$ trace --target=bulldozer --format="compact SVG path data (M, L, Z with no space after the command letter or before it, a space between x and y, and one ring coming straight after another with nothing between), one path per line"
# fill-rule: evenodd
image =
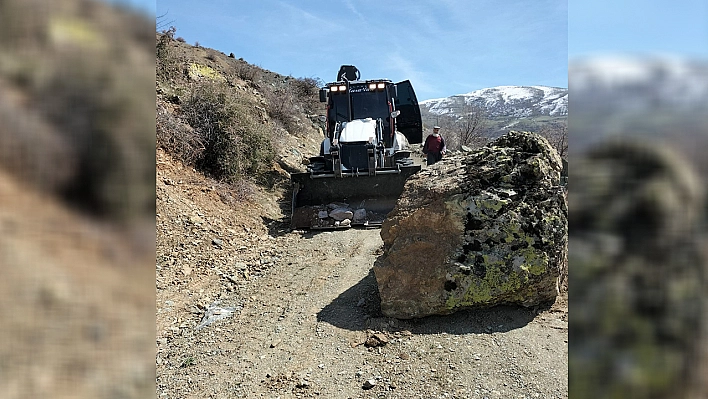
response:
M341 65L335 82L327 84L319 90L320 101L326 103L326 114L321 117L325 125L319 156L312 157L307 160L307 172L291 174L293 190L291 223L293 228L322 229L348 228L354 226L380 226L386 216L393 208L408 178L422 169L415 164L411 155L410 144L420 144L423 138L422 120L416 96L411 83L407 80L396 83L386 79L361 80L359 71L354 65Z

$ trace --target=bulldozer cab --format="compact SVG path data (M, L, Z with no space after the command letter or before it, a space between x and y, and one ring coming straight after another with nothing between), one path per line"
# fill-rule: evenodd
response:
M335 135L335 130L338 123L349 122L353 120L371 118L375 120L380 119L383 123L383 139L387 148L392 147L395 131L401 132L411 144L422 143L422 124L419 106L415 94L409 81L405 81L395 84L387 80L363 81L345 81L333 83L323 90L320 97L321 101L327 102L327 138L333 139ZM390 115L395 109L401 112L395 120Z
M327 104L327 135L330 139L334 138L336 123L350 122L354 120L370 118L375 120L381 119L384 125L384 138L386 145L390 146L389 140L393 132L390 114L393 109L393 101L385 87L391 82L349 82L345 81L336 86L330 86ZM374 88L373 90L368 86L371 84L384 86L380 89ZM336 91L332 91L332 87L337 87Z

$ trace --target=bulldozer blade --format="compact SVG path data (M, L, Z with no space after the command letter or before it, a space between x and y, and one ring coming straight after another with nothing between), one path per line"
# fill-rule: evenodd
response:
M407 178L420 170L420 166L417 165L374 175L352 176L339 178L332 175L313 175L309 173L299 173L290 175L293 184L292 217L291 221L294 228L343 228L340 224L328 217L323 217L322 211L329 212L328 205L347 207L353 211L364 209L367 216L363 218L355 218L350 221L352 225L377 226L381 224L387 215L394 207L403 190Z

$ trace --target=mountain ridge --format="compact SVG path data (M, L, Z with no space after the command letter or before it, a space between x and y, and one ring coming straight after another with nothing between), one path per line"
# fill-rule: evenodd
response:
M443 98L425 100L419 102L424 126L429 128L435 125L444 125L454 130L454 126L475 114L472 118L481 118L482 122L478 128L480 135L491 139L499 136L507 132L511 129L539 132L550 129L555 130L567 124L568 114L568 88L537 85L530 86L512 85L485 88Z
M568 116L568 89L541 85L527 86L511 85L486 88L442 98L424 100L419 103L422 109L436 115L456 114L456 109L461 109L467 106L484 109L488 117L515 117L550 116Z
M582 112L600 109L616 112L631 111L653 112L658 109L669 110L694 110L703 109L708 100L708 61L703 60L673 57L658 57L604 56L579 60L571 62L569 78L576 94L572 103L580 105L577 110Z

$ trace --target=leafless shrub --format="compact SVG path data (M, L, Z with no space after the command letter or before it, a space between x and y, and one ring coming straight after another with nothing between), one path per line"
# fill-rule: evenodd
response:
M255 195L256 191L255 183L246 179L240 179L228 184L218 183L215 188L222 202L228 205L233 205L239 202L243 202L250 199Z
M298 78L288 80L289 85L292 87L292 91L294 95L300 98L309 98L317 96L319 91L319 87L321 86L321 82L315 78Z
M202 156L204 149L204 144L200 135L190 126L181 121L162 106L157 106L156 123L157 145L185 164L194 165Z
M261 69L258 67L247 63L241 60L235 67L235 71L237 76L242 80L255 83L260 79L261 75Z
M568 133L567 122L558 122L546 126L538 133L546 138L549 142L557 151L561 158L567 159L568 153Z
M292 89L292 92L295 97L296 101L301 103L305 113L310 114L316 114L324 111L322 108L322 103L319 102L319 89L324 83L320 80L315 78L311 78L301 78L290 80L288 81Z
M0 119L2 123L0 130L0 167L10 170L22 181L47 192L56 193L74 177L76 171L75 154L71 146L63 135L44 119L42 115L33 112L33 110L20 107L4 90L0 90Z
M278 82L262 88L263 94L267 102L267 110L270 117L279 123L291 134L296 135L300 134L304 127L303 123L300 119L302 114L316 114L323 111L318 95L320 82L316 79L312 78L289 78L282 82Z
M297 134L301 128L298 125L298 111L295 96L287 85L282 85L279 87L266 86L262 91L267 103L267 111L270 117L280 124L291 134Z
M455 117L448 115L443 115L438 120L438 124L444 129L441 133L445 139L447 148L453 150L459 149L463 146L474 148L480 147L486 144L488 140L485 133L486 115L483 109L470 104L466 104L461 107L458 113L461 117Z
M175 27L171 27L162 33L158 39L156 46L156 70L158 80L168 81L173 79L178 75L180 67L179 65L179 61L172 47L172 43L176 29Z

